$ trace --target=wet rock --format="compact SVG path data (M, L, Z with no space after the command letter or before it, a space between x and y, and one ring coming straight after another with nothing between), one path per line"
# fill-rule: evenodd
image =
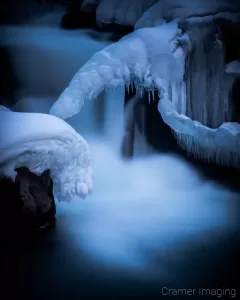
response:
M14 73L14 69L11 62L10 58L9 51L6 47L0 47L0 66L1 64L0 73L1 80L0 83L0 103L1 105L10 106L16 103L15 91L19 86L16 77Z
M6 178L1 179L0 184L1 209L0 212L0 230L1 242L10 242L35 235L36 233L53 227L55 223L55 219L56 209L53 194L53 184L48 171L45 171L40 177L32 173L26 168L20 168L15 171L17 171L17 176L14 182Z
M62 28L70 30L74 29L87 28L97 29L96 23L95 14L78 11L73 11L65 14L63 18L62 17L61 26Z
M76 10L71 10L64 15L61 22L61 28L68 30L87 29L93 29L95 32L94 36L90 36L97 40L110 40L114 42L118 41L118 40L134 31L132 26L126 26L118 25L113 23L109 24L96 24L96 17L95 13L81 11L78 9L74 9ZM101 36L99 35L101 32Z

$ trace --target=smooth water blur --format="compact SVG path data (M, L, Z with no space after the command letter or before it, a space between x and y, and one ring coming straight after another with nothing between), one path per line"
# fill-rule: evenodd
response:
M206 245L218 241L219 237L231 231L236 221L232 210L238 196L206 180L191 166L179 157L168 154L156 154L139 148L147 146L143 138L137 147L142 154L146 151L146 156L137 156L131 161L122 159L118 153L124 131L124 117L123 113L124 91L109 91L97 99L85 104L81 112L67 121L89 142L94 157L94 191L86 200L74 199L71 204L61 203L57 205L58 219L58 228L65 231L68 243L72 243L76 250L83 252L95 262L108 266L117 266L125 269L142 271L151 275L167 274L165 256L172 252L175 259L181 259L185 254L179 250L190 244L195 247L200 244ZM9 35L5 43L10 48L12 61L21 85L20 98L14 108L18 111L32 111L46 113L74 74L91 55L109 43L94 41L83 32L65 32L61 30L21 28L13 30L14 36ZM164 141L165 136L158 136Z
M95 163L95 177L93 194L85 201L76 198L71 204L61 203L58 207L58 214L60 218L65 217L69 220L65 224L65 229L69 234L73 243L99 262L125 268L138 268L142 271L155 270L154 256L159 255L166 255L170 249L182 247L189 243L210 243L221 234L231 229L234 223L232 208L237 196L230 193L213 184L201 180L197 173L177 157L165 155L155 155L126 162L119 159L114 150L102 143L91 142Z
M56 100L59 95L68 84L73 76L88 59L95 53L101 50L111 42L95 40L89 36L94 30L81 30L67 31L52 27L40 27L36 26L32 27L28 26L0 26L0 46L7 48L10 62L18 82L17 91L16 91L19 98L27 96L55 97Z

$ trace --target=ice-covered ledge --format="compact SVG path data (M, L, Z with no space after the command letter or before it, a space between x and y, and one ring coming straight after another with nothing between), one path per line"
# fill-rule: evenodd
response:
M164 120L172 129L180 146L189 153L195 157L220 164L236 167L240 167L240 124L235 122L227 122L222 124L219 128L213 129L205 126L199 122L195 121L184 115L178 113L169 100L167 95L167 93L159 103L159 110Z
M15 168L26 167L33 173L40 176L46 170L50 170L50 175L53 181L54 187L54 195L58 201L69 201L74 196L86 197L91 192L92 186L92 177L93 173L91 156L88 144L72 127L62 120L53 116L43 114L31 113L21 113L13 112L2 106L1 105L0 110L0 176L8 177L14 181L16 175Z
M219 24L229 25L228 22L239 22L240 18L240 13L219 13L213 16L197 17L189 18L179 22L179 27L183 29L189 37L191 44L191 50L186 56L184 80L182 82L185 93L178 88L177 92L180 96L180 103L186 103L186 114L179 110L179 106L174 105L174 101L168 93L162 94L162 98L159 104L159 109L165 122L171 127L181 147L191 154L199 158L208 160L210 162L238 167L240 166L240 125L237 121L236 110L232 96L232 90L239 72L239 61L234 61L226 65L225 60L225 49L224 40L219 29Z

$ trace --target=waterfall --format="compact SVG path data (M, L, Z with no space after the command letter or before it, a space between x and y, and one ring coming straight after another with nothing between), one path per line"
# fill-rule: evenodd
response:
M124 134L124 106L125 88L119 88L117 89L110 89L105 91L104 104L104 131L107 142L114 147L117 152L120 153L121 144Z

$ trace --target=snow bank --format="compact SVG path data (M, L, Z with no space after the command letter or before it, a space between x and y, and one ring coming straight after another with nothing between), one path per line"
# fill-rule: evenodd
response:
M92 162L88 144L72 127L62 120L49 115L33 113L18 113L7 110L0 109L0 175L8 177L14 180L16 174L15 169L21 167L26 167L32 172L38 175L42 174L46 170L50 169L51 175L54 185L54 194L58 201L68 201L75 196L86 197L92 189L92 177L93 173L92 166Z

